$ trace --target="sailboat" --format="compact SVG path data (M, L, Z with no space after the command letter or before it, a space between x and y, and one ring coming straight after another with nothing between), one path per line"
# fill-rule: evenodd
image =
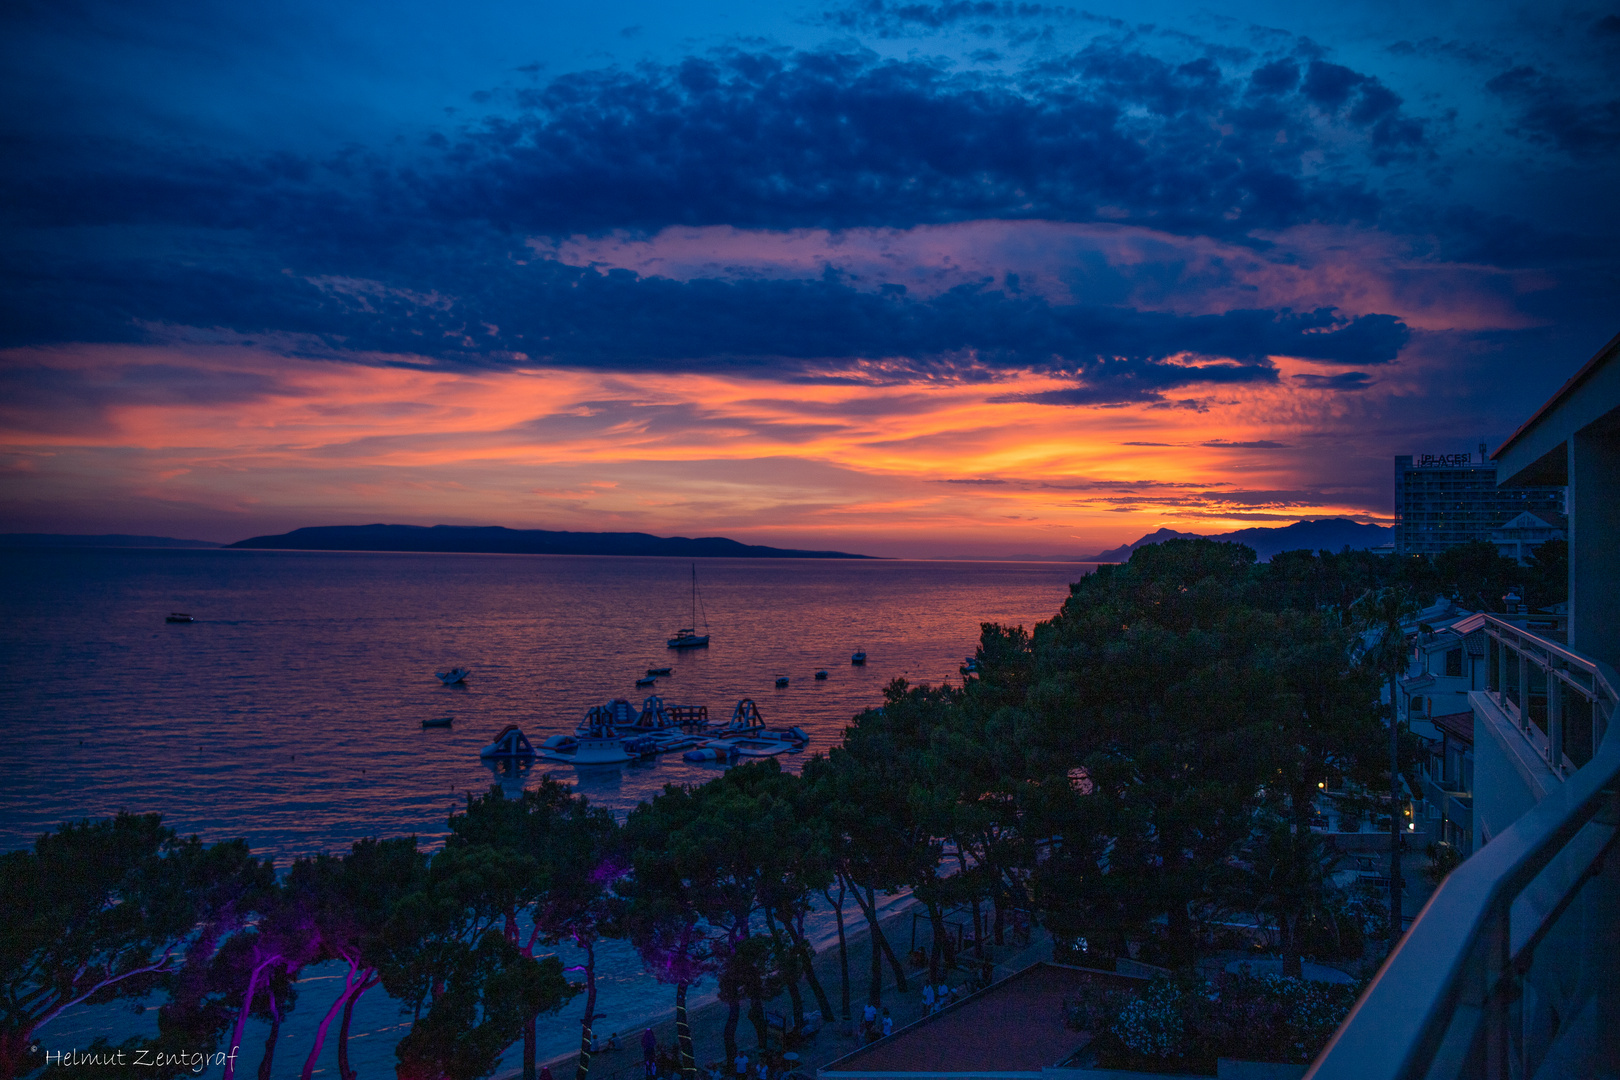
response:
M708 647L710 635L706 632L702 635L696 634L697 612L697 598L694 563L692 567L692 589L691 626L679 629L667 642L667 647L679 649L701 647ZM705 631L708 629L705 616Z

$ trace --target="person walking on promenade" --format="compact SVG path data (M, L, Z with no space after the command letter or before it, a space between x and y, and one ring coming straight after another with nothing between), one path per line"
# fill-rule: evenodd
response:
M871 1041L877 1020L877 1006L869 1002L864 1008L862 1032L863 1041Z
M641 1043L644 1059L645 1077L649 1080L653 1080L656 1074L656 1063L657 1039L652 1029L647 1027L641 1039Z
M924 983L922 990L922 999L924 1007L924 1016L935 1012L936 994L933 984Z
M893 1030L893 1021L888 1008L886 1006L882 1011L882 1021L881 1032L883 1037L887 1037L891 1035Z
M746 1052L739 1050L737 1057L735 1059L734 1063L737 1080L748 1080L748 1068L749 1060Z

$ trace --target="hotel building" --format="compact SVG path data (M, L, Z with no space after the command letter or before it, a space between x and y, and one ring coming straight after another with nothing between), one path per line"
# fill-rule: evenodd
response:
M1477 453L1463 452L1396 456L1394 460L1394 547L1397 555L1434 555L1450 547L1475 541L1492 541L1492 534L1523 513L1532 513L1547 522L1562 522L1564 511L1564 491L1560 486L1498 487L1497 462L1487 457L1485 444L1480 444Z

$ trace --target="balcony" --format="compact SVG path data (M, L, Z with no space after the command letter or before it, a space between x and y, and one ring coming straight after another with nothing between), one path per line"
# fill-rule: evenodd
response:
M1605 859L1620 834L1620 736L1605 738L1615 716L1620 679L1611 667L1512 621L1487 617L1491 665L1488 690L1473 694L1477 730L1509 751L1517 775L1543 789L1537 800L1444 880L1309 1073L1308 1080L1483 1077L1500 1080L1620 1074L1620 988L1613 976L1615 942L1620 941L1620 859ZM1474 794L1483 798L1486 779L1476 772Z

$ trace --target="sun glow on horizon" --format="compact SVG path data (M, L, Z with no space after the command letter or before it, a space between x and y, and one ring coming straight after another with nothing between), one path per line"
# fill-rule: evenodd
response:
M107 391L44 429L13 411L3 440L12 489L107 512L110 501L135 518L188 517L219 540L307 525L377 520L731 536L776 544L879 548L878 554L1085 554L1163 527L1206 533L1327 516L1372 518L1365 498L1322 485L1318 447L1339 400L1288 387L1286 358L1281 386L1242 386L1177 409L1154 403L1087 410L1022 399L1069 385L1054 376L1015 373L992 383L942 380L896 387L666 371L632 376L554 368L450 370L407 363L364 365L291 357L248 346L106 346L13 352L10 360L46 367Z

